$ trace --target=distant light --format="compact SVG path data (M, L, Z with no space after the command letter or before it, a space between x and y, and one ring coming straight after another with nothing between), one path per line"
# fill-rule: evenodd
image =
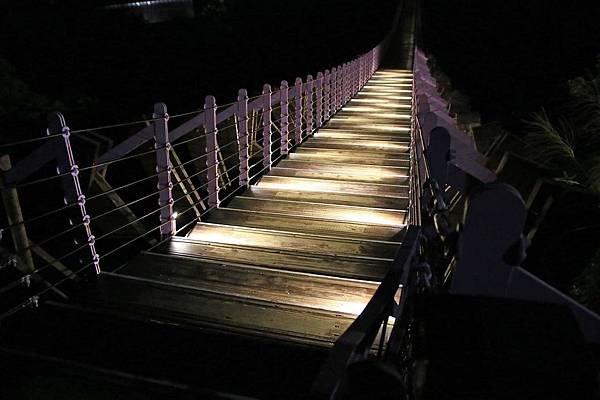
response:
M174 220L175 219L178 217L178 213L176 210L175 213L174 211L172 215Z

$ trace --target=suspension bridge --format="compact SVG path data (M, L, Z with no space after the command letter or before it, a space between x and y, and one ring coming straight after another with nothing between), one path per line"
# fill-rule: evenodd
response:
M170 115L164 102L155 104L152 118L90 129L71 129L62 114L50 114L47 136L3 145L1 190L6 217L3 236L0 343L4 391L25 398L86 398L114 398L114 393L142 398L288 399L307 398L457 398L466 393L484 394L490 399L507 388L506 377L501 388L450 382L451 370L464 371L456 359L465 346L448 336L434 340L445 324L426 311L452 304L462 327L482 318L466 299L492 299L485 306L525 337L519 325L547 336L576 356L583 351L577 343L600 343L599 317L519 267L527 245L522 233L527 213L519 193L489 170L472 137L459 129L430 72L425 54L415 46L416 9L400 6L393 27L381 43L347 63L275 87L266 84L256 96L241 88L234 101L222 105L208 95L201 110ZM551 309L574 327L564 338L512 317L512 313L526 302L540 315ZM581 366L572 373L557 372L555 393L572 393L573 386L591 393L589 375ZM467 199L461 231L454 230L449 220L450 199ZM564 366L567 361L544 356L541 362ZM107 132L128 133L117 144ZM519 359L511 368L526 368Z

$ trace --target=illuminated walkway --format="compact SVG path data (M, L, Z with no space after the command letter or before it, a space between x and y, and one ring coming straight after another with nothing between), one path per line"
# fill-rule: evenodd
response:
M223 207L213 211L206 222L199 222L187 237L175 237L158 253L144 253L116 274L103 274L100 281L101 302L134 309L142 313L148 308L153 316L178 314L195 322L222 329L328 346L347 328L371 297L388 268L403 237L407 215L412 77L409 72L397 70L380 70L331 120L259 181Z

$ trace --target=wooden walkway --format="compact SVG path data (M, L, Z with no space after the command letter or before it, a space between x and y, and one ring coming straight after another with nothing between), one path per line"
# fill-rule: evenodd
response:
M379 70L355 97L323 127L255 184L221 208L213 211L206 222L199 222L186 237L174 237L168 245L156 252L142 254L115 274L102 273L97 289L86 299L104 308L132 312L165 321L183 321L224 331L269 337L329 347L362 310L374 292L398 249L404 233L407 214L412 76L405 70Z

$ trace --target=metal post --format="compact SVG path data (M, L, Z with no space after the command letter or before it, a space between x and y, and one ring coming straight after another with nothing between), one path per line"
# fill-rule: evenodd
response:
M62 180L64 192L64 200L65 204L70 204L77 203L79 207L81 219L84 227L86 238L91 254L96 274L99 274L101 271L99 262L100 258L95 249L95 238L92 233L90 225L91 219L87 212L85 204L86 198L82 191L79 176L79 167L76 165L70 141L70 130L66 125L64 117L61 113L56 112L48 115L48 135L62 134L62 140L56 141L57 170L58 174L65 174L70 172L70 176L68 175L64 176ZM71 217L69 221L71 225L77 224Z
M337 77L336 104L336 111L340 109L342 104L343 84L343 65L339 65L337 69Z
M164 103L156 103L154 106L153 123L157 165L156 170L158 174L158 182L157 189L159 189L160 223L160 232L162 236L171 236L175 234L176 230L176 225L173 210L172 185L171 176L172 168L170 160L170 146L168 131L168 119L167 108Z
M352 81L352 90L350 90L350 97L354 96L355 93L358 92L358 84L359 86L358 77L358 60L353 60L351 65Z
M330 100L330 116L331 116L337 112L337 101L336 103L337 95L336 97L337 89L337 71L336 67L333 67L331 71L330 86L330 92L329 96Z
M210 95L205 97L205 103L204 107L205 113L206 151L207 156L206 163L207 167L208 201L209 208L215 208L219 206L219 178L217 154L218 150L217 137L216 114L216 101L215 97Z
M302 142L302 114L303 110L302 103L302 97L303 93L302 82L301 78L297 77L295 81L295 144L298 145Z
M331 105L330 101L331 85L331 75L330 70L326 69L324 74L323 81L323 118L325 122L329 120L331 115Z
M315 90L316 96L316 128L320 128L323 123L323 73L318 71Z
M359 60L359 69L360 75L359 90L362 88L365 82L366 73L365 68L365 58L363 55Z
M348 63L345 63L343 69L343 88L342 101L342 105L345 104L347 97L348 97L349 83Z
M313 93L314 83L312 75L308 75L306 80L305 91L305 107L306 131L307 135L312 134L313 130Z
M0 175L0 191L6 215L16 254L23 265L21 267L17 262L17 267L24 273L28 273L34 270L34 264L31 252L25 224L23 224L23 217L19 199L18 193L16 188L4 188L2 177ZM9 155L2 155L0 158L0 171L4 172L9 171L12 167Z
M263 97L263 119L262 117L263 125L263 167L268 170L270 170L272 163L271 151L272 137L271 125L272 111L272 98L271 87L269 84L265 84L262 91Z
M249 182L249 156L248 133L248 97L246 89L240 89L238 93L237 128L237 135L239 154L239 163L240 161L239 170L239 186L248 186Z
M280 150L281 154L286 155L288 154L289 146L288 138L289 134L289 93L288 82L284 80L281 82L280 89L280 104L281 108L280 115L281 120L280 125L281 131L280 146Z

